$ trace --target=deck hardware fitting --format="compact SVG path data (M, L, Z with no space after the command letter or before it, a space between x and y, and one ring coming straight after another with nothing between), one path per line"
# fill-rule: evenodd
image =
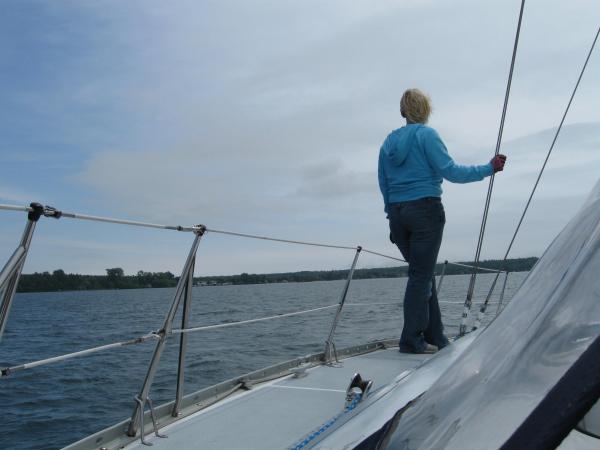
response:
M363 379L359 373L355 373L351 379L350 383L346 391L345 404L346 408L350 405L358 398L357 402L359 402L366 398L373 384L373 380L367 380Z
M307 364L303 365L290 369L290 371L293 375L293 378L303 378L307 376L308 376L308 374L307 369L311 367L311 365Z
M241 380L240 381L241 384L240 388L244 390L251 390L254 388L252 380L248 379L243 379Z
M139 407L138 412L139 410L140 437L141 443L147 446L153 446L153 443L146 441L144 433L145 432L144 423L144 413L145 405L141 398L137 394L134 398ZM159 433L153 405L151 398L148 396L146 399L150 408L150 414L153 426L153 430L155 435L160 438L167 438L167 436Z
M163 434L159 434L158 427L156 419L155 412L151 398L148 395L147 399L148 405L149 403L151 417L153 425L153 430L155 435L160 438L167 438L168 436Z
M153 443L148 442L145 440L144 433L144 403L139 396L136 395L134 398L138 405L139 405L138 412L139 416L140 432L140 439L142 444L148 446L153 446Z

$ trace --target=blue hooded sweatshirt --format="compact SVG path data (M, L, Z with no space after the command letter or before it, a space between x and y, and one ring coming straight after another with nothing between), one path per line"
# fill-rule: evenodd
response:
M442 191L441 184L444 179L456 183L465 183L479 181L493 173L492 163L470 166L457 165L449 155L446 147L438 134L434 129L422 124L409 124L390 133L385 140L380 150L378 172L380 188L383 196L386 215L389 211L388 204L414 200L425 197L441 197Z

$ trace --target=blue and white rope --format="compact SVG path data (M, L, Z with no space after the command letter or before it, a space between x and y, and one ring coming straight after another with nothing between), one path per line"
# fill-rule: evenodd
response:
M342 412L330 419L317 429L309 434L301 441L290 448L290 450L296 450L303 449L318 437L324 433L330 428L342 417L356 408L362 397L361 393L354 398L350 404L346 406Z

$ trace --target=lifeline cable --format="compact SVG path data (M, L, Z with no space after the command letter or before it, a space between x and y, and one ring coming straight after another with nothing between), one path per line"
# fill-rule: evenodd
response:
M136 338L125 341L108 344L91 348L70 353L44 359L9 367L0 368L0 376L4 377L9 375L13 372L34 368L36 367L63 361L91 354L110 349L133 345L140 344L152 339L160 339L160 335L156 333L149 333L149 334Z
M73 219L133 226L142 227L171 230L183 232L190 232L201 233L208 232L225 235L261 240L326 248L349 250L357 250L356 246L339 245L295 240L265 236L208 228L203 225L188 226L159 224L130 220L109 217L89 215L62 211L58 211L54 208L48 206L44 206L44 216L57 218L61 217ZM32 207L0 204L0 210L29 212L34 210ZM406 260L367 249L362 248L363 252L401 262L407 262ZM452 265L471 268L482 271L499 272L497 270L460 263L452 262L448 262Z
M300 311L288 313L284 313L260 318L219 324L213 325L175 329L171 330L171 334L179 334L200 331L211 330L252 323L295 316L314 312L333 308L338 306L338 303L332 305Z
M503 258L504 263L506 261L511 250L529 207L550 157L571 105L589 61L597 41L600 34L600 26L596 33L576 83L569 100L553 139L543 164L541 168L531 193L527 201L524 209L507 249ZM479 327L482 317L486 310L492 293L498 280L499 272L494 279L490 290L479 312L477 320L474 325L473 330Z
M97 216L60 211L48 206L43 206L43 215L46 217L52 217L57 219L63 217L72 219L92 221L149 228L163 229L187 232L197 232L202 230L201 226L186 227L177 225L168 225L121 219L101 216ZM32 212L33 208L31 207L0 204L0 210Z
M485 231L495 176L492 172L489 184L484 209L476 251L474 262L475 268L472 273L470 281L459 330L459 336L463 336L466 332L466 323L472 304L472 300L477 272L477 266L479 262ZM522 0L514 43L512 56L507 84L503 108L495 151L495 155L499 154L508 104L509 97L517 51L525 2L525 0Z
M214 233L247 238L254 239L263 240L286 243L329 248L349 250L356 250L357 247L327 244L303 241L293 240L263 236L229 231L207 228L206 231Z
M483 267L479 267L472 265L462 263L452 262L447 261L447 264L463 267L477 269L475 270L497 273L501 273L504 271L500 270L492 269ZM362 247L362 253L368 253L374 255L401 262L409 262L404 259L373 251Z

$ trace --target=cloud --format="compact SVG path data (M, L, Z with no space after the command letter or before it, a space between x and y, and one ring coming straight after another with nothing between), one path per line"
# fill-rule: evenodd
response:
M249 160L232 165L227 156L222 161L216 156L205 164L200 157L191 161L173 151L167 154L126 152L100 154L80 178L125 207L130 215L156 220L173 220L177 223L194 223L200 221L214 227L284 237L354 245L359 243L390 251L384 239L385 225L377 183L375 159L361 170L353 168L342 160L326 158L297 167ZM600 164L599 147L600 123L566 125L551 158L522 231L524 237L514 255L539 254L580 205L597 178L596 167ZM498 257L502 255L534 182L554 132L552 128L504 143L504 151L510 156L506 171L497 177L489 221L485 257ZM446 182L444 198L448 219L442 257L453 259L469 259L479 227L487 182L468 185L453 185ZM178 150L190 158L187 150Z
M100 212L151 221L181 224L205 223L213 227L302 239L366 245L390 251L375 172L378 149L387 132L402 125L397 102L405 87L418 86L431 93L435 109L431 125L439 130L455 159L462 164L482 164L493 154L519 4L473 1L333 2L197 2L185 0L173 5L158 1L93 3L67 2L48 6L47 26L31 39L39 54L54 56L43 60L45 83L17 84L9 97L17 113L10 130L23 122L22 137L45 123L42 142L72 151L55 154L65 168L62 183L84 196ZM594 0L554 1L527 5L505 130L503 151L510 155L507 170L497 180L489 225L494 238L485 249L490 258L501 254L522 201L530 189L556 124L559 120L600 17L600 8ZM536 239L549 239L595 180L598 111L600 58L592 58L564 130L540 187L539 200L537 212L550 223L541 233L531 229L522 250L539 255L543 247ZM449 217L442 255L450 259L470 259L478 229L487 183L456 187L445 182L445 201ZM228 259L211 252L214 270L238 271L235 261L245 260L241 248L227 244ZM258 257L260 268L279 266L286 255ZM336 265L322 256L315 264ZM27 112L34 112L35 122L26 122ZM10 184L15 193L24 187Z
M349 169L339 161L327 161L307 167L300 175L299 186L293 194L293 196L299 196L311 200L342 201L348 198L356 202L357 196L368 197L372 195L376 188L373 182L375 178L372 170L360 172Z

